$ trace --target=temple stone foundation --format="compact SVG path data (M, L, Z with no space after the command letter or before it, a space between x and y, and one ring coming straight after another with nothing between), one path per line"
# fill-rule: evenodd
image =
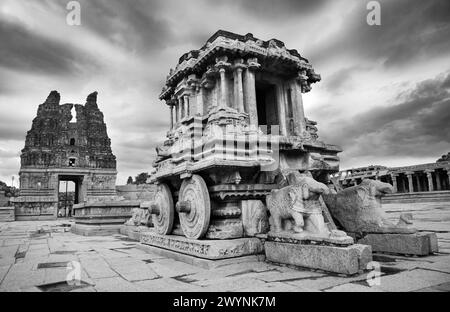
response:
M15 221L15 218L14 207L0 207L0 222L8 222Z
M76 234L85 236L98 235L108 235L120 233L120 229L123 225L132 215L132 210L135 208L139 208L140 204L138 201L132 201L118 200L116 201L90 202L74 205L74 215L75 225L71 226L71 231Z
M193 256L204 259L215 260L239 257L264 253L264 248L262 241L257 238L244 238L221 240L200 240L190 239L182 236L170 235L162 235L152 232L146 232L141 235L141 243L144 244L169 250Z

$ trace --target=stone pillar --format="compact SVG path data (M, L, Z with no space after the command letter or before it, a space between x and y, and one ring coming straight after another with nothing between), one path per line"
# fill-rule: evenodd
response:
M196 113L201 115L202 116L204 115L204 111L203 94L203 89L199 84L196 88L197 94L197 109Z
M306 129L306 124L305 120L303 104L302 97L301 87L296 79L293 79L290 84L292 99L292 105L294 125L294 134L300 136Z
M181 97L179 97L178 100L178 104L180 108L180 120L184 118L185 116L184 106L183 102L183 98Z
M176 123L178 123L180 118L179 113L179 106L178 101L175 101L175 117Z
M173 106L174 105L170 104L170 130L172 130L174 126L173 117L174 117L173 114L174 116L173 111Z
M421 190L421 183L419 174L418 173L414 175L413 176L414 180L415 179L417 187L417 191L420 192Z
M442 188L440 176L440 173L437 169L435 172L436 182L436 188L439 192Z
M280 130L280 134L284 136L287 136L287 127L286 120L287 122L286 109L286 104L284 90L283 85L280 83L276 85L277 102L278 106L277 107L279 123Z
M247 61L247 68L245 71L244 97L244 104L247 109L249 116L250 125L258 127L258 119L256 97L255 74L255 70L260 67L257 58L249 58Z
M223 56L216 58L216 63L215 67L219 70L220 78L220 94L219 107L223 108L228 106L228 85L226 77L226 68L230 67L231 65L228 61L228 57L226 56Z
M428 191L434 191L432 175L432 172L434 171L430 170L426 170L425 173L426 171L428 182Z
M413 173L411 172L407 172L409 173L405 173L407 177L408 181L409 192L411 193L414 192L413 183Z
M184 109L184 111L185 117L189 117L191 114L190 109L189 96L187 95L183 95Z
M391 177L393 184L394 193L397 193L398 191L397 179L398 175L396 174L391 174Z
M236 59L234 62L234 108L238 110L240 112L245 112L244 105L243 83L242 74L243 69L246 67L243 63L243 59Z
M444 168L444 171L448 172L447 173L447 182L450 187L450 168Z

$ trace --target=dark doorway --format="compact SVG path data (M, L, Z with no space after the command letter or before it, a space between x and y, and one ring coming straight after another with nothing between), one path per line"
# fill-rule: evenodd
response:
M271 126L279 126L277 103L276 98L276 92L275 85L263 82L264 81L256 81L256 98L257 106L258 122L264 133L265 132L264 128L267 128L267 134L271 134Z
M58 217L70 217L73 215L72 210L74 204L77 204L83 201L81 191L83 176L71 175L60 175L58 183Z

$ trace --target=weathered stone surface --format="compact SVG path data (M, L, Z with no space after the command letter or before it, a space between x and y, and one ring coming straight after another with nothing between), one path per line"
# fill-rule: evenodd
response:
M414 233L418 231L413 228L394 224L387 219L381 205L381 198L384 194L393 192L393 188L390 184L375 180L365 179L362 183L357 186L347 188L335 194L327 194L323 196L324 200L332 215L347 232L364 233Z
M267 233L269 229L269 222L267 213L267 209L264 203L260 200L243 200L241 204L242 206L242 220L244 235L247 236L254 236L258 234Z
M306 232L299 233L279 232L277 233L269 232L267 236L267 240L277 242L297 244L322 243L326 243L334 245L345 246L351 245L354 243L354 239L351 237L346 235L337 236L339 235L332 235L325 237L319 234L314 235Z
M346 247L342 247L319 245L308 245L284 243L265 241L265 252L267 260L277 263L287 264L312 269L319 269L330 272L346 274L350 275L358 273L366 269L367 262L372 261L371 246L356 244Z
M438 243L436 233L426 233L404 234L386 234L370 233L358 240L358 243L372 246L372 250L375 252L381 252L402 254L417 255L423 256L438 252Z
M227 240L195 240L173 235L161 235L149 232L142 235L141 239L141 243L163 248L198 257L208 259L222 259L263 253L263 243L257 238L246 238Z

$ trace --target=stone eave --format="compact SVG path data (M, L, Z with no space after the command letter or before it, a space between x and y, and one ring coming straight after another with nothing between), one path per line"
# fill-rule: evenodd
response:
M168 77L165 85L159 97L160 100L166 99L173 93L173 88L183 77L196 72L201 72L206 66L209 60L221 54L232 53L241 56L252 56L260 59L273 58L277 58L284 62L290 63L289 66L295 66L297 70L305 70L310 74L308 79L311 83L320 80L320 76L314 73L311 64L304 58L292 54L291 50L286 49L284 46L275 48L259 46L254 38L245 42L235 39L231 39L222 35L218 35L212 42L208 41L206 45L201 48L198 52L198 56L187 58L179 62L174 71ZM260 41L265 45L271 41Z

